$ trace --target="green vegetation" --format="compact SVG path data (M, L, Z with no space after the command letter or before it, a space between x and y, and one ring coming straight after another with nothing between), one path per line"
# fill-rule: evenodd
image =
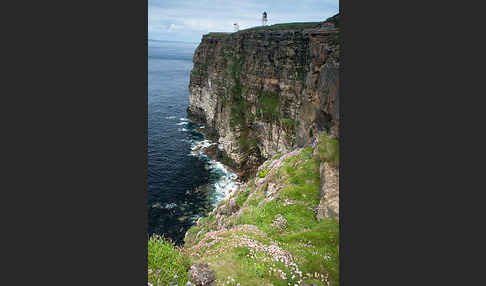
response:
M330 280L334 282L332 285L339 285L339 223L334 219L324 219L313 225L309 230L282 236L280 241L287 243L289 251L295 253L301 253L299 256L306 262L302 264L301 271L309 273L320 273L324 268L329 275ZM313 246L312 250L305 248L300 248L299 246L303 242L307 242L308 244ZM318 255L313 254L318 252Z
M234 166L235 164L235 162L225 153L223 153L221 159L220 157L220 162L224 164L225 165L230 166Z
M303 205L299 204L294 204L286 205L282 199L276 199L266 203L239 217L238 222L240 224L251 224L255 225L273 238L275 239L279 239L276 229L272 225L276 215L279 214L283 215L288 221L288 231L298 231L312 226L315 220L314 217L314 212Z
M224 282L224 285L246 285L250 286L273 285L288 285L282 283L282 281L268 275L271 263L261 261L266 255L262 252L252 253L248 247L236 247L228 251L223 252L220 256L207 258L207 261L211 264L217 275L218 280ZM258 260L253 259L253 257L258 257ZM217 285L222 285L218 283Z
M312 148L305 148L299 155L286 159L286 163L279 169L277 175L281 178L286 178L283 184L287 185L280 191L280 197L283 198L306 202L309 205L313 205L317 206L319 204L320 196L319 188L320 184L319 161L314 158L312 154L313 150Z
M246 201L250 193L249 191L240 191L236 200L237 205L241 208Z
M269 170L265 169L261 171L258 175L259 178L263 178L266 177L267 173L268 175L268 171Z
M325 20L327 21L324 22L332 22L335 26L336 28L340 28L339 27L340 14L339 13L335 15Z
M268 122L274 122L278 121L280 117L279 108L280 99L278 93L269 91L265 91L259 90L256 105L256 117L250 110L252 105L247 101L246 96L249 92L248 88L244 89L240 79L244 57L238 58L234 57L230 67L230 71L234 84L230 89L231 101L230 127L240 131L240 147L243 152L247 152L258 147L256 138L251 132L248 125L255 120L255 118L266 120Z
M280 162L277 168L270 171L268 166L273 162L268 161L256 178L251 180L237 191L231 193L229 198L219 204L218 209L189 230L186 236L185 252L193 256L193 263L207 262L216 275L216 285L275 285L294 285L299 281L327 286L329 281L331 285L339 285L339 222L332 218L317 220L315 210L320 201L320 178L319 165L322 157L314 157L314 148L308 147ZM323 152L325 160L333 160L336 155L332 151L334 139L324 134L322 144L326 147ZM238 208L228 213L229 201L234 198ZM282 155L277 155L273 159L279 161Z
M218 32L211 32L203 36L205 37L217 39L223 39L229 36L232 33Z
M187 285L189 265L201 262L207 263L216 276L216 285L294 285L298 282L329 286L328 279L333 286L339 286L339 221L329 218L317 220L315 211L321 201L319 164L324 161L337 166L339 162L339 140L326 134L321 134L316 149L309 147L278 162L268 161L255 178L250 180L238 190L231 192L227 200L221 202L216 209L186 232L185 244L182 250L163 238L154 236L149 239L148 260L149 282L155 285ZM241 79L245 68L245 55L237 56L229 48L219 50L229 65L225 76L214 81L215 86L228 88L224 98L224 105L229 106L231 128L239 132L239 143L242 153L247 154L258 148L257 135L249 128L256 119L281 127L289 140L295 143L295 135L299 122L287 115L278 93L267 90L257 90L244 84ZM289 23L248 29L237 32L268 30L304 29L313 27L320 22L306 23ZM295 76L305 84L306 74L305 67L297 66ZM201 64L193 75L207 77L208 64ZM204 36L220 40L228 37L231 33L210 33ZM330 35L329 41L339 43L339 33ZM248 100L250 94L256 94L254 106ZM340 23L337 15L327 20ZM273 160L280 160L284 154L274 155ZM256 113L251 113L252 107L256 109ZM313 129L305 132L312 135ZM225 157L223 161L232 161Z
M276 24L268 26L260 26L254 27L247 29L241 30L235 33L239 33L253 31L268 31L287 30L308 29L313 27L317 25L322 22L296 22L292 23L286 23Z
M201 77L207 77L208 74L206 72L192 71L191 73L196 76Z
M299 30L312 28L323 22L294 22L292 23L282 23L266 26L258 26L246 29L241 30L235 33L241 33L255 31L267 31L290 30ZM217 32L211 32L203 36L206 37L216 39L223 39L229 36L234 33ZM325 22L332 22L339 29L339 13L325 20Z
M148 241L148 281L155 286L164 285L168 285L171 281L173 284L184 285L189 281L188 272L190 265L190 261L170 242L162 237L154 235Z
M340 43L340 34L338 31L337 33L331 34L329 37L329 41L331 45L339 45Z
M256 138L251 133L251 131L248 127L248 123L254 118L249 115L251 114L250 109L251 105L246 99L247 88L244 95L243 93L243 87L241 83L240 77L244 61L244 57L239 57L241 58L234 57L230 66L230 71L234 84L230 89L231 99L230 127L239 130L240 132L239 146L244 153L249 152L258 147Z
M296 69L297 73L296 77L304 86L305 84L305 80L307 73L304 67L300 66L297 66Z
M298 125L298 121L291 119L287 119L285 118L281 120L281 125L283 129L286 133L287 138L292 144L292 146L294 146L296 142L295 136L296 132L296 129Z
M258 146L257 139L250 135L249 129L244 129L243 132L240 133L239 144L240 147L243 152L248 152Z
M257 118L266 120L270 123L279 119L280 115L278 108L280 102L280 98L278 93L269 91L260 91L258 94L258 101L256 106L257 110Z
M330 138L327 134L323 133L318 137L320 141L317 147L319 152L319 157L321 161L329 162L331 164L335 166L339 166L339 142L337 138Z
M281 158L283 154L279 154L275 155L272 159L273 160L277 160Z
M295 130L298 124L298 122L292 119L282 119L282 123L283 127L289 130Z
M231 76L235 84L230 88L231 98L231 107L230 126L233 128L238 127L241 129L246 129L247 126L246 117L249 108L249 104L244 97L242 93L243 88L241 84L240 76L243 62L243 58L238 58L234 57L232 63L230 67Z

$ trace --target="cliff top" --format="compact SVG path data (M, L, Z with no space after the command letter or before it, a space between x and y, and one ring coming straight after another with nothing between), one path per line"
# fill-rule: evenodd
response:
M238 31L233 33L225 32L211 32L202 36L204 37L202 38L222 39L227 37L233 34L238 34L250 32L263 31L274 31L295 30L299 30L317 28L323 27L327 24L332 24L333 28L339 28L339 23L340 15L336 14L322 22L304 22L282 23L276 24L268 26L259 26L246 29Z
M238 31L233 33L217 32L211 32L203 36L203 38L222 39L234 34L238 34L250 32L265 31L273 31L294 30L298 30L314 28L318 25L324 22L297 22L295 23L286 23L276 24L268 26L259 26L246 29Z
M293 23L284 23L276 24L268 26L259 26L246 29L239 31L235 33L239 33L251 31L272 31L285 30L306 29L312 28L321 23L323 22L295 22Z

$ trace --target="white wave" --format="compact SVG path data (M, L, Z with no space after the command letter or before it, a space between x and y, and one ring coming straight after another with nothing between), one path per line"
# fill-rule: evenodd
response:
M184 121L182 122L176 123L176 125L186 125L190 122Z
M176 205L178 204L172 203L166 203L162 205L162 204L158 202L152 205L153 208L168 209L172 209L178 206Z
M236 190L240 184L237 180L238 176L227 169L224 165L219 162L212 160L211 164L213 170L217 170L223 172L223 174L220 179L220 180L215 183L215 190L214 197L212 202L215 207L219 202L227 197L230 193L230 191Z
M185 128L179 128L178 131L185 132L187 132L189 130Z
M180 118L181 121L191 121L189 119L185 118Z
M211 204L215 207L219 202L227 197L231 190L235 190L240 185L237 174L230 171L226 166L219 162L210 158L202 152L204 149L213 145L219 145L219 144L206 139L202 140L193 140L191 146L191 153L187 155L201 158L208 161L209 165L209 172L216 173L221 175L218 181L214 183L214 192L210 193L210 198Z
M217 145L217 143L212 142L209 140L205 139L200 141L198 140L192 140L191 146L191 150L196 151L203 151L203 149L207 148L214 145ZM201 157L207 158L210 159L203 153L201 153Z
M195 224L200 217L199 215L193 215L189 217L189 219L191 223Z
M172 203L168 204L165 204L164 208L168 209L172 209L178 206L176 205L178 204Z
M166 117L166 119L174 119L177 117L175 116L170 116Z

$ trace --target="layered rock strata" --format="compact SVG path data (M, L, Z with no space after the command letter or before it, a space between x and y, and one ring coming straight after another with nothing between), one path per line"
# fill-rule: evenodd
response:
M312 25L308 28L273 30L250 30L229 34L209 34L204 36L193 57L194 66L190 78L190 104L188 108L189 117L206 125L206 133L219 142L220 158L225 158L224 162L234 168L247 171L247 176L255 174L257 166L275 154L289 152L298 147L306 146L313 142L317 134L324 131L338 136L339 118L339 102L338 98L339 76L339 30L332 21Z

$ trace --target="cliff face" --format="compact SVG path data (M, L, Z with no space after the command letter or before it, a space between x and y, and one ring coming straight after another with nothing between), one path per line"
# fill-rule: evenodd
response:
M267 159L278 153L286 153L298 147L307 146L313 142L317 134L324 131L338 136L339 114L338 88L339 84L339 30L332 21L298 27L290 25L279 28L252 29L230 34L209 34L204 36L194 55L194 65L190 79L190 104L187 111L191 118L206 124L209 135L213 135L218 139L220 148L228 164L240 170L247 170L249 174L254 174L257 167Z

